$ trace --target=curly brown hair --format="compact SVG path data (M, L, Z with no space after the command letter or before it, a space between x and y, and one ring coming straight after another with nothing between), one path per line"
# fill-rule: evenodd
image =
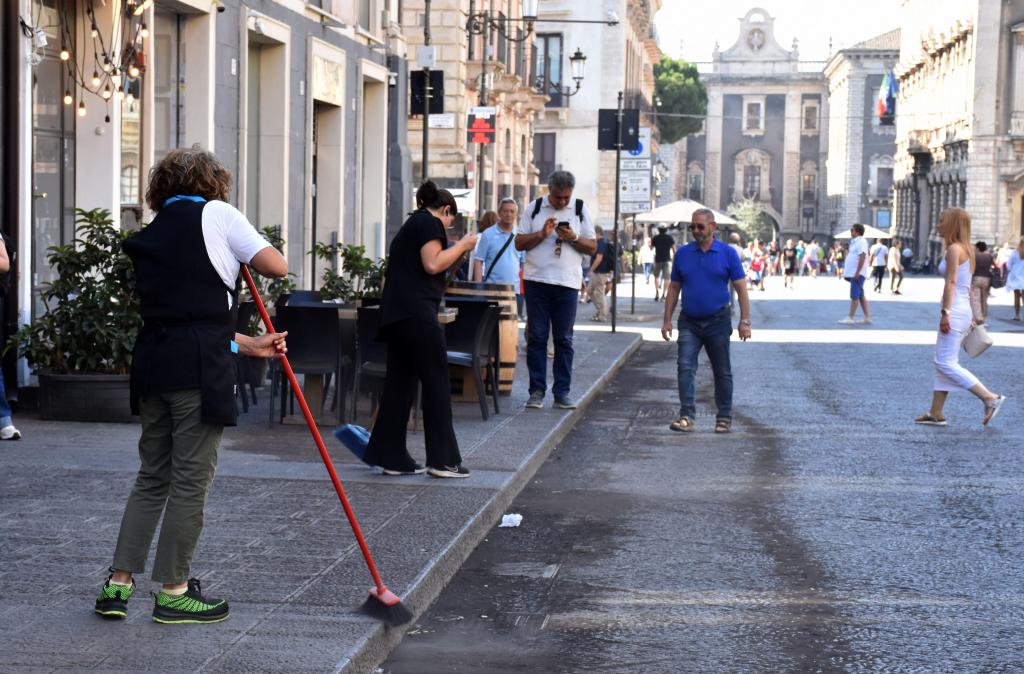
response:
M212 153L202 149L198 144L188 148L180 148L170 151L166 156L153 166L149 173L146 195L146 201L152 211L159 211L167 199L177 195L191 195L203 197L208 200L226 200L230 189L232 177L230 171L221 164Z

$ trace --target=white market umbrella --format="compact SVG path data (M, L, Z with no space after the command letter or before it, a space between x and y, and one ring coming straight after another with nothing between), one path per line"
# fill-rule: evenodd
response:
M864 234L864 238L869 239L884 239L893 238L894 235L890 232L873 227L868 225L864 225L865 232ZM853 239L852 228L835 235L835 239Z
M636 222L641 223L690 223L694 212L699 209L708 208L699 202L689 199L682 199L641 214L636 215ZM714 214L716 223L720 225L735 225L740 223L726 214L710 209Z

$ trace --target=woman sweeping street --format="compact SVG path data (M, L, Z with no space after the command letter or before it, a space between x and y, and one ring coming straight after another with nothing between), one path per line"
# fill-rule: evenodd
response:
M971 244L970 217L962 208L948 208L940 214L939 231L947 248L938 268L945 281L940 308L939 330L937 336L934 357L935 376L932 403L927 413L915 419L916 423L930 425L947 425L943 409L950 391L967 390L979 398L984 404L983 425L987 425L993 420L1005 401L1005 397L991 392L971 373L958 362L960 348L973 322L973 314L970 302L971 280L975 265L975 251Z
M449 247L446 234L455 217L457 205L451 193L428 180L418 190L416 196L418 209L407 219L392 241L380 310L379 339L388 343L387 372L378 415L363 460L370 465L379 466L387 475L413 475L425 472L437 478L468 478L469 470L464 468L453 428L445 335L437 319L437 313L444 294L446 272L476 246L477 233L468 233ZM426 469L409 455L406 445L406 430L418 383L422 390Z
M192 556L202 529L206 498L214 476L222 429L235 424L235 353L266 358L285 352L284 333L253 338L234 333L237 311L236 282L242 262L267 276L284 277L288 269L284 258L259 235L243 214L225 202L232 176L211 153L195 148L173 150L151 169L145 200L157 216L146 228L125 240L123 247L134 266L143 325L134 346L131 379L132 410L141 416L142 431L139 443L140 469L124 510L110 574L95 602L95 612L107 618L126 618L128 601L135 591L134 575L143 572L155 530L163 517L151 579L163 585L155 597L152 619L162 623L212 623L228 618L228 602L202 595L199 580L190 577Z

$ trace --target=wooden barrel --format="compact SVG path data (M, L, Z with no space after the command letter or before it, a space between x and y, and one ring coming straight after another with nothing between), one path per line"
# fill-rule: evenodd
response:
M467 297L480 298L498 302L502 309L498 326L499 340L499 395L510 395L514 378L517 356L518 332L518 313L516 300L515 285L511 284L454 281L448 289L446 295L454 297Z

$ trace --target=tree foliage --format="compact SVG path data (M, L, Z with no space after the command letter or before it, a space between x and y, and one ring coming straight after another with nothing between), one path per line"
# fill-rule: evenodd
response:
M661 61L654 66L655 84L655 93L661 100L657 125L661 142L671 144L690 134L700 130L707 110L707 92L704 84L700 81L697 67L685 61L677 60L667 56L662 56ZM671 115L694 115L692 116L669 116Z
M739 222L739 228L743 234L745 241L751 241L756 239L762 241L770 241L774 235L774 227L769 217L767 217L761 205L757 200L750 198L743 198L742 200L734 202L727 207L727 213Z

